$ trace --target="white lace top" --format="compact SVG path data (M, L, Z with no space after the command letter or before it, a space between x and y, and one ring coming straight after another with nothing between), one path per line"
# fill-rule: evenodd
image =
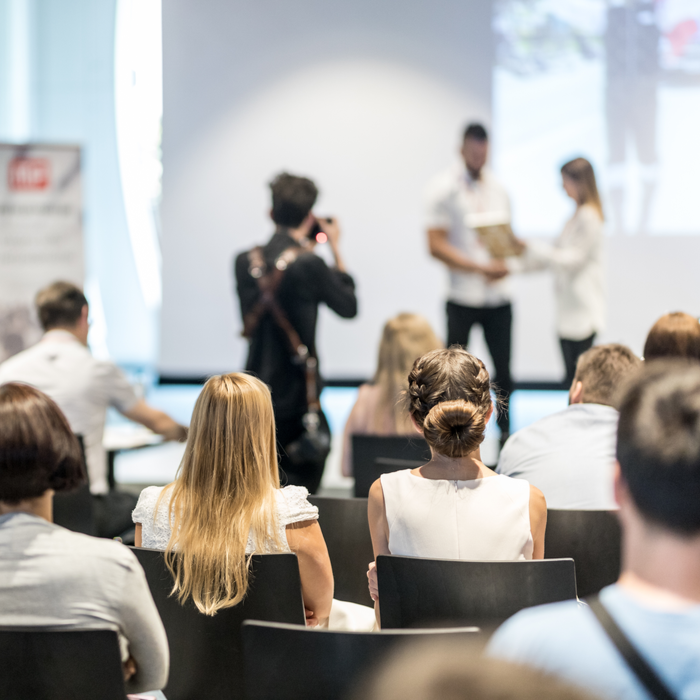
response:
M136 506L132 513L133 522L142 525L142 547L165 550L171 537L171 528L172 516L168 518L171 488L161 502L157 514L155 510L157 501L164 488L152 486L143 490ZM291 551L286 543L286 526L294 523L318 519L318 508L309 503L307 489L299 486L287 486L276 491L277 516L280 540L286 545L284 551ZM254 542L249 538L246 552L255 552Z

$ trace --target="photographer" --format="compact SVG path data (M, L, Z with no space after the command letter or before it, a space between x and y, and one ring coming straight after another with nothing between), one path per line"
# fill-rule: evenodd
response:
M271 386L280 455L281 478L284 483L305 486L312 494L319 488L331 437L327 422L318 404L321 387L315 340L318 305L324 303L341 317L352 318L358 313L353 278L346 273L338 245L340 231L337 220L329 218L318 220L311 211L318 195L317 186L309 179L281 173L270 184L272 195L271 217L276 226L275 233L266 245L238 255L235 262L235 274L245 335L250 342L246 369ZM313 252L317 243L326 239L335 258L335 268L330 268Z

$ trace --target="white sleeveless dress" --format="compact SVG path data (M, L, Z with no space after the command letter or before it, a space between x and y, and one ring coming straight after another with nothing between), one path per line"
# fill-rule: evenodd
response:
M381 475L389 535L389 549L392 554L440 559L456 559L476 561L515 560L532 560L533 546L529 515L530 486L528 482L499 475L473 480L456 481L427 479L412 474L410 469Z
M162 500L156 512L156 505L163 488L154 486L143 489L132 515L133 522L141 524L142 538L142 547L165 550L171 535L172 516L170 506L171 489ZM308 491L304 487L290 485L276 491L276 507L279 538L283 546L281 550L271 541L265 551L266 553L291 552L286 537L286 527L291 524L311 520L319 520L318 508L307 501ZM340 600L333 598L328 628L336 630L353 631L369 631L375 628L375 614L372 608ZM249 537L246 550L250 553L256 551L252 538Z

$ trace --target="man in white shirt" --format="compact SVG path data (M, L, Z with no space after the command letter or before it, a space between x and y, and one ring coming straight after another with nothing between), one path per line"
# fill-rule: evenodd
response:
M114 537L132 528L131 513L136 503L136 498L124 492L108 490L106 453L102 444L107 407L113 406L128 418L144 425L169 440L185 440L186 430L166 414L151 407L138 397L120 369L112 363L97 360L91 355L87 342L89 326L87 300L80 289L70 283L56 282L38 293L36 299L37 312L45 333L41 341L34 346L10 358L0 365L0 383L21 382L35 386L53 399L65 414L74 433L83 439L91 491L93 495L99 536Z
M465 130L461 154L465 167L456 168L442 175L434 181L429 191L427 213L428 242L431 255L445 264L449 270L449 289L447 305L447 345L468 345L471 328L474 324L480 324L494 365L495 373L494 380L504 401L504 407L497 418L504 442L509 432L508 400L512 387L510 370L512 311L509 284L503 277L507 274L502 263L495 262L474 227L477 220L484 215L510 221L510 205L508 196L501 184L485 166L488 155L488 135L481 124L471 124Z
M579 357L569 396L569 406L565 410L545 418L515 433L506 443L499 457L497 472L507 476L523 479L543 492L549 509L608 510L616 508L613 490L613 476L618 412L612 405L616 393L622 381L642 364L628 347L617 344L595 346Z

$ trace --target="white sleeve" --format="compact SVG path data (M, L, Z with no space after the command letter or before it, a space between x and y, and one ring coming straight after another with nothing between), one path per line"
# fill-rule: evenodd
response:
M450 192L449 185L443 177L432 182L427 188L425 198L426 215L425 220L425 225L427 229L439 229L450 230L452 223L451 211L449 203L449 196Z
M108 403L123 413L132 409L138 403L139 398L124 374L117 366L109 362L104 362L99 364L97 369Z
M132 512L132 522L142 524L149 520L153 520L157 499L161 489L157 487L146 487L141 493L135 508Z
M318 520L319 515L318 508L308 502L308 491L305 487L289 485L281 489L280 510L279 516L280 520L280 525L284 527L291 524L311 520Z
M570 272L574 272L583 267L602 242L602 223L594 214L583 216L576 222L575 235L567 246L554 246L541 243L533 246L532 254L552 268Z

